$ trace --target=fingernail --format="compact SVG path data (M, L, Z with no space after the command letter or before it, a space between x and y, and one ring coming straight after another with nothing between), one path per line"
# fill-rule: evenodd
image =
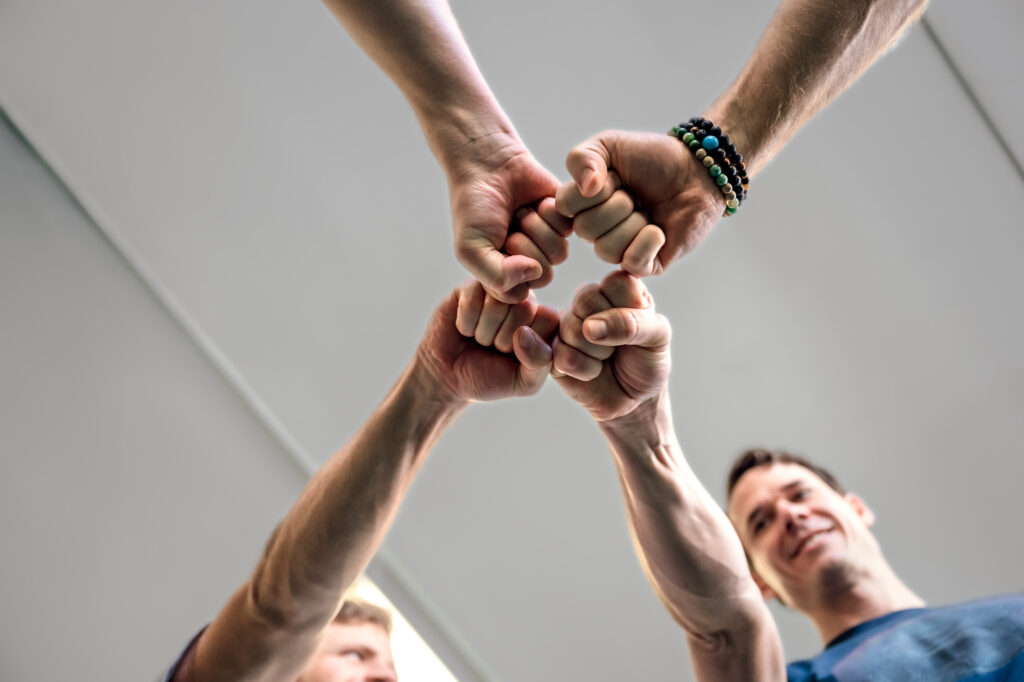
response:
M585 324L587 337L592 340L602 340L606 338L608 334L608 327L606 322L602 320L588 320Z
M523 282L531 281L540 278L543 271L541 266L538 264L529 267L523 271Z
M520 344L526 349L532 349L537 345L532 333L525 331L520 335Z
M593 169L588 167L583 169L580 174L578 185L581 192L585 191L590 179L592 178L595 172Z

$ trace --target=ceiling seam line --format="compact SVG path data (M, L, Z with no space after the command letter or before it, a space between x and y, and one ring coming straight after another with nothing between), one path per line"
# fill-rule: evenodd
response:
M998 127L988 114L987 110L950 54L930 23L926 16L921 18L920 22L924 30L936 49L973 106L1015 170L1020 180L1024 183L1024 168L1001 133Z
M145 260L109 225L110 221L85 191L73 191L58 168L59 163L51 162L37 142L31 140L22 119L13 111L8 98L0 87L0 125L6 126L24 146L74 207L184 334L275 442L299 473L309 479L319 468L298 441L276 417L270 408L246 382L213 341L163 284ZM382 565L462 660L463 664L482 680L500 682L500 678L491 671L460 631L445 617L392 552L383 544L372 560Z

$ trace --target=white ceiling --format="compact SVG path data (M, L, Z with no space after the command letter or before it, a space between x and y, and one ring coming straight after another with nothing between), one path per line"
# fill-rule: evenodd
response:
M39 670L38 641L52 621L30 615L84 609L148 657L153 674L244 577L273 524L299 489L302 460L321 462L357 428L403 367L435 302L464 276L451 254L445 185L401 96L315 2L137 3L8 0L0 5L0 105L99 227L98 234L12 137L2 151L0 310L5 320L3 382L6 451L52 452L56 464L4 455L4 542L24 555L0 573L0 644L0 672ZM1024 472L1019 418L1024 389L1021 248L1022 83L1024 6L1008 0L958 4L934 2L926 22L802 133L758 179L742 215L719 226L701 250L650 286L676 331L673 394L681 440L696 469L717 496L732 455L750 444L790 447L823 461L875 506L882 546L910 585L935 603L1021 588L1016 483ZM417 481L371 573L463 680L690 679L683 639L646 586L628 538L610 458L590 421L549 385L534 400L473 407L444 438ZM661 130L705 107L737 71L771 13L769 5L722 7L736 53L709 59L722 45L714 34L683 29L672 19L686 9L658 0L595 6L582 0L455 3L455 10L485 74L534 153L560 175L566 150L601 127ZM607 270L575 239L571 257L540 297L556 307ZM39 586L66 583L82 571L68 563L47 568L39 537L67 550L69 534L82 539L97 584L54 593ZM55 479L75 494L82 527L69 527L37 498L67 462L78 474ZM68 625L52 635L87 674L109 663ZM173 404L106 397L111 377L173 391ZM812 630L791 614L779 613L789 655L808 655L818 647ZM130 623L153 616L142 598L117 589L130 576L135 589L158 600L167 637L160 641ZM129 564L118 581L102 575L142 542L152 543L147 564ZM55 404L48 397L63 375L78 387ZM943 49L975 95L981 113L943 56ZM146 466L133 464L118 448L147 453ZM95 481L80 456L106 463ZM127 514L135 524L129 533L115 521Z

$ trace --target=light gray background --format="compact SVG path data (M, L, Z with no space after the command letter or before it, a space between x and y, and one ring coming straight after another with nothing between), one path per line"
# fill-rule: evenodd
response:
M452 256L446 186L399 93L316 2L7 1L0 4L0 103L9 118L0 135L0 680L135 680L152 678L247 575L273 526L300 490L307 472L352 434L405 365L434 304L464 275ZM875 507L878 534L896 571L933 604L1021 589L1020 502L1024 327L1021 317L1024 186L1020 175L1024 6L1014 0L935 1L922 26L798 136L755 182L749 204L651 288L676 332L672 386L678 431L694 467L717 496L735 452L751 445L786 447L819 459ZM554 680L691 679L682 635L650 592L632 553L609 455L588 418L550 385L532 400L474 407L446 435L417 480L371 573L462 680ZM773 9L769 2L717 5L715 26L700 31L693 15L710 19L708 7L657 0L596 4L581 0L455 1L455 12L492 87L538 158L562 176L568 148L603 127L660 130L704 108L738 71ZM608 269L577 239L541 300L563 306L579 283L599 279ZM800 616L778 612L789 657L812 655L821 645Z

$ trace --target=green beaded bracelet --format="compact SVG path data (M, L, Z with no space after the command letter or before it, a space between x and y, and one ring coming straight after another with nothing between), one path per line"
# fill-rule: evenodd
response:
M710 177L722 192L726 202L725 216L734 215L744 198L746 186L733 185L722 166L734 166L741 171L741 177L746 177L738 156L735 164L730 157L730 149L735 153L735 147L731 146L724 152L728 155L723 160L716 163L716 158L708 153L718 148L718 139L713 136L704 135L704 144L693 131L702 132L695 127L682 127L688 125L684 123L679 126L673 126L669 133L678 139L694 152L695 156L708 171ZM720 159L722 152L717 152Z

